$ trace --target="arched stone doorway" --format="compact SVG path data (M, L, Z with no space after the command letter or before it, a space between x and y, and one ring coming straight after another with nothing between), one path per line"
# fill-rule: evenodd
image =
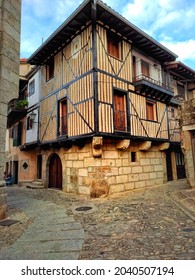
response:
M49 166L49 188L63 189L62 188L62 165L60 157L56 154L53 154L50 159Z

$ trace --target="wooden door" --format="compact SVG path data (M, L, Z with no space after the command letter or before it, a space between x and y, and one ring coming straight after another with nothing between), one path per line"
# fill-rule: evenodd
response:
M177 175L177 179L182 179L186 177L185 172L184 157L183 153L181 152L176 152L175 157L176 155L176 163Z
M50 161L49 168L49 187L52 188L62 189L62 166L61 161L58 155L57 154L53 154Z
M18 161L14 161L13 164L13 170L14 184L18 184Z
M42 155L38 155L37 158L37 179L41 179L42 177Z
M126 103L125 94L120 92L117 92L117 90L114 94L114 126L115 130L120 131L127 131L127 120Z
M173 179L172 163L171 158L171 151L167 151L166 154L166 160L167 174L167 179L168 181L172 181Z
M145 77L149 77L149 64L145 61L142 60L141 63L141 67L142 73Z

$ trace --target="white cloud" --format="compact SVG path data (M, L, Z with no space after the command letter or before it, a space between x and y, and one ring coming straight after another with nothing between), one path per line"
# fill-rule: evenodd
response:
M154 36L159 30L166 29L170 32L181 30L186 30L194 27L195 23L195 5L194 1L189 0L184 2L183 0L154 0L150 1L146 0L135 0L132 2L128 1L122 12L125 17L133 23L141 28L146 30L150 35Z
M175 53L179 55L179 59L186 61L190 59L195 66L195 56L194 52L195 46L195 37L194 33L195 19L195 0L122 0L118 1L114 0L104 0L102 1L122 15L128 20L143 30L158 41L159 41L170 49ZM21 48L21 55L29 56L34 52L36 48L40 46L43 37L45 41L59 25L84 1L82 0L22 0L22 32L21 37L22 41Z
M189 39L191 40L181 41L183 42L169 41L161 41L162 44L180 56L177 58L182 61L188 60L190 59L194 61L195 64L195 40L193 39Z

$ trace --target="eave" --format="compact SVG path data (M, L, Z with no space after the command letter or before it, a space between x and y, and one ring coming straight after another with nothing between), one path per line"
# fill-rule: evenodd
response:
M57 53L66 45L71 41L73 37L77 35L86 25L96 19L96 22L100 22L108 28L115 31L123 37L132 42L132 46L157 60L161 63L174 61L178 56L159 43L140 29L131 23L101 1L85 0L65 22L42 44L28 59L28 63L36 65L43 65L49 58Z
M181 79L184 79L185 81L194 82L195 80L195 71L186 65L179 61L174 61L176 62L171 62L167 64L166 63L166 68L170 70L172 74Z

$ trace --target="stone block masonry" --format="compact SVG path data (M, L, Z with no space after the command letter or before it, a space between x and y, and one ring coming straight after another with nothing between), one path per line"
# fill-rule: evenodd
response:
M121 192L134 189L163 184L163 152L159 150L157 146L152 145L147 151L139 151L139 144L135 142L131 142L131 144L127 149L123 150L117 149L117 143L114 141L104 139L102 149L102 156L97 158L93 156L93 147L90 141L82 148L74 146L69 149L65 149L61 148L58 153L62 161L63 171L63 190L66 192L70 192L90 195L94 197ZM131 155L132 151L137 154L133 162Z
M20 48L20 33L21 11L21 0L14 0L16 1L8 0L1 0L0 3L0 125L0 135L6 135L7 115L7 105L10 100L18 97L19 83L19 62L20 54L19 56ZM3 175L4 167L5 140L5 137L1 137L0 142L0 180Z

